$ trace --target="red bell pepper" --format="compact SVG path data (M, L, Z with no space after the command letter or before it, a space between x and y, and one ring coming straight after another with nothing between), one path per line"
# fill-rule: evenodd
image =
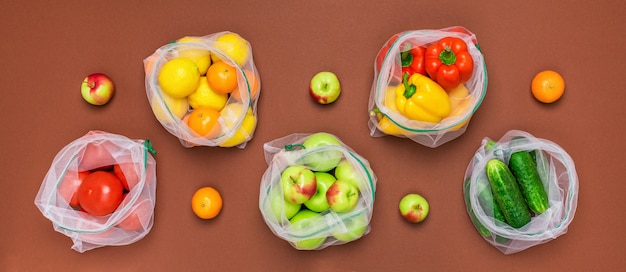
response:
M450 90L456 87L460 84L467 82L472 76L474 65L472 56L468 51L467 45L462 39L454 37L446 37L441 39L436 43L429 46L426 51L425 60L425 69L431 79L435 80L439 84L446 90Z
M408 42L404 44L404 48L401 54L402 74L408 73L410 76L416 73L427 75L424 67L425 61L425 54L426 48L422 46L414 46Z
M377 55L375 64L377 71L380 71L383 61L391 47L400 35L402 33L398 33L398 34L393 35L385 44L381 49Z

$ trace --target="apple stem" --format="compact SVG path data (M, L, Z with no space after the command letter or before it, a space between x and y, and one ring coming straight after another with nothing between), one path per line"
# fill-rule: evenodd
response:
M302 148L300 149L305 149L305 146L301 144L289 144L284 146L284 149L288 151L292 151L296 149L298 147Z

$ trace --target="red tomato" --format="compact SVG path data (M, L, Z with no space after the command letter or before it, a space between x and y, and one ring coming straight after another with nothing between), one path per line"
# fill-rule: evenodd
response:
M115 160L109 151L109 149L115 148L114 144L110 142L102 141L104 142L92 142L87 144L82 155L79 160L79 171L93 171L110 170L115 163Z
M125 163L115 164L113 167L113 173L118 177L126 191L130 191L139 181L139 176L135 168L140 166L132 162L130 163Z
M81 208L78 201L77 191L80 186L84 180L91 173L88 171L77 172L75 171L68 171L63 178L61 182L58 187L58 192L69 204L72 208L77 210Z
M144 197L140 196L137 200L135 205L129 215L118 224L120 228L131 231L143 230L147 227L151 218L153 214L153 208L150 201Z
M123 199L123 187L121 182L114 174L104 171L96 171L87 176L78 189L78 200L80 205L83 210L92 215L101 216L107 215L115 211Z

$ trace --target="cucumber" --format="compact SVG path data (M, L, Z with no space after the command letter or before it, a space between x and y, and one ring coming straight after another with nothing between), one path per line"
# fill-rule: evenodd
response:
M519 151L512 154L509 160L509 168L517 180L518 184L530 210L537 214L541 214L547 210L549 206L548 196L544 188L538 172L536 163L531 154L526 151Z
M488 181L485 181L485 183L478 183L479 188L478 190L479 192L478 199L481 206L485 211L489 212L489 208L491 208L492 214L487 213L492 216L497 220L506 223L506 220L498 204L495 200L492 193L491 188L490 190Z
M466 179L464 183L464 196L466 204L466 209L470 217L470 219L477 231L484 237L491 237L491 233L479 220L473 210L470 199L469 192L469 186L470 184L469 179Z
M502 161L498 159L490 159L486 165L486 172L494 198L498 204L504 216L506 223L515 228L519 228L530 222L531 216L529 209L519 188L518 183L506 164Z

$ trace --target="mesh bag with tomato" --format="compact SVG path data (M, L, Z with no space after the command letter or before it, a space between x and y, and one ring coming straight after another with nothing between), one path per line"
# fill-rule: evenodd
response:
M243 148L253 136L257 123L257 102L260 92L260 77L253 60L250 43L236 33L226 31L199 37L186 36L171 42L161 47L144 60L146 93L155 117L167 131L178 138L184 147L203 146L237 147Z
M369 162L351 149L332 134L321 132L310 134L296 133L268 142L264 144L265 157L268 167L262 178L260 186L259 208L267 225L275 235L288 242L297 250L318 250L333 245L344 244L361 238L369 232L373 208L377 178L370 167Z
M420 144L434 148L458 137L464 133L471 117L480 105L486 93L487 85L487 74L483 56L479 49L475 35L463 27L450 27L438 30L417 30L405 31L394 35L384 45L376 56L374 77L369 100L370 118L368 122L371 136L377 137L387 135L408 138Z
M463 187L467 212L478 233L489 243L505 254L512 254L553 240L566 233L574 217L577 206L578 190L578 178L573 160L558 144L545 139L537 138L526 132L511 129L497 142L485 137L466 170Z
M156 194L156 163L151 153L154 152L148 140L132 140L124 136L100 131L91 131L85 135L73 141L62 149L55 157L40 187L35 200L35 204L44 216L52 221L54 230L70 237L73 241L72 249L81 252L104 246L119 246L133 243L143 238L152 229Z

